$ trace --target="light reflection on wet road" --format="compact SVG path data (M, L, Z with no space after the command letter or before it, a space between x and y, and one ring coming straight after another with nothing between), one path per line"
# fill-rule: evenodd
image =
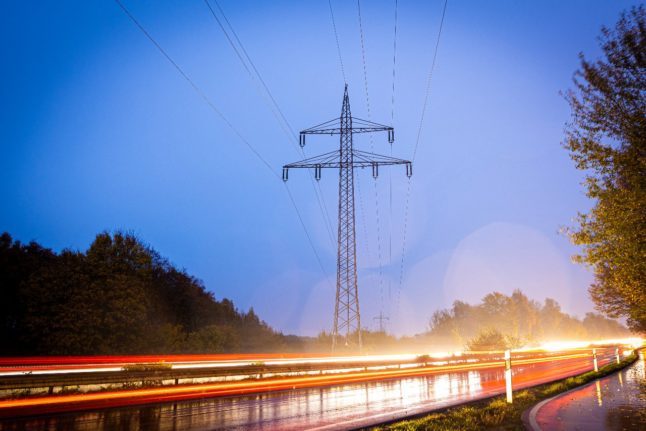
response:
M644 393L644 387L646 383L646 365L641 351L639 360L625 369L582 387L556 397L541 406L536 407L534 429L553 430L584 430L588 431L621 430L646 430L646 397Z
M504 372L502 368L486 370L465 371L411 378L288 391L251 396L225 397L108 409L100 411L55 414L33 418L2 420L0 424L2 430L32 429L37 430L82 430L111 429L146 430L150 429L171 430L233 429L256 430L311 429L349 429L406 416L504 392ZM549 362L516 367L514 371L515 387L527 386L587 371L591 368L590 358L556 362ZM609 362L611 358L604 358L599 365Z

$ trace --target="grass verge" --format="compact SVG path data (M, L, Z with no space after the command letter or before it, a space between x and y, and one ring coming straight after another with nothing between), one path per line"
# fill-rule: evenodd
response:
M528 408L543 400L612 373L633 363L639 357L636 351L618 363L612 363L600 368L598 372L593 371L554 382L514 392L514 404L507 404L504 395L455 407L432 413L420 418L397 422L370 429L375 430L391 430L396 431L421 430L444 431L486 429L507 430L525 429L521 417L523 412Z

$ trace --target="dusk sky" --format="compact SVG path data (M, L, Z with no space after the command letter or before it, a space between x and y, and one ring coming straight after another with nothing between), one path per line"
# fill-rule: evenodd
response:
M0 165L0 228L23 242L34 240L57 251L66 248L85 250L99 231L132 231L177 266L200 279L216 298L230 297L243 311L252 306L262 319L283 332L313 335L332 326L337 239L331 240L307 172L293 170L287 182L323 266L324 275L280 178L281 165L303 159L276 119L258 81L249 76L203 1L122 1L127 8L272 168L273 174L196 92L113 0L5 3L0 21L1 52ZM582 179L561 144L570 110L560 92L570 89L581 51L592 60L600 55L597 39L602 25L613 26L620 14L638 1L449 1L415 160L407 218L405 213L408 182L403 167L381 168L376 190L369 170L356 172L357 244L362 325L376 330L379 311L390 317L388 328L398 334L422 332L435 309L448 307L456 298L474 303L492 290L508 294L518 287L535 300L556 299L565 311L580 316L594 309L586 291L593 276L569 259L576 250L558 230L592 205L583 194ZM353 116L395 125L394 157L412 159L444 1L398 1L395 94L392 106L395 1L361 1L370 114L367 108L357 2L336 0L332 2ZM324 1L218 1L292 128L298 131L339 116L344 85L328 2ZM320 185L336 233L338 172L324 170ZM338 136L308 137L305 153L310 156L338 149ZM392 154L385 133L372 136L375 153ZM370 140L364 135L354 140L357 148L370 151Z

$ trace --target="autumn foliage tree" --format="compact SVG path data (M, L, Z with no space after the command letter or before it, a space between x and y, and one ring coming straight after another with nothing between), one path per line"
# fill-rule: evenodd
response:
M623 14L614 29L603 28L600 40L603 58L593 62L581 55L581 69L575 73L574 88L565 95L572 109L572 121L567 130L565 145L577 168L586 171L585 187L587 196L594 200L594 207L588 213L578 213L577 226L567 231L572 242L582 247L582 252L574 259L593 268L595 278L589 292L598 309L611 317L626 317L629 327L636 331L646 332L646 12L642 5Z

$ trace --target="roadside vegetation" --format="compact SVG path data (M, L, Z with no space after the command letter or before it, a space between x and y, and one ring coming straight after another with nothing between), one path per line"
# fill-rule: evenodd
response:
M33 242L26 244L16 241L7 233L0 235L0 340L0 356L59 355L89 355L264 352L330 352L331 334L324 332L315 338L281 334L260 319L252 308L245 312L237 309L232 301L226 298L218 299L199 280L173 265L152 248L130 233L99 233L86 251L64 250L58 253ZM411 337L398 338L384 332L363 330L364 353L442 350L498 350L563 338L580 339L618 338L629 335L628 330L617 322L590 312L581 320L563 313L555 300L547 299L543 305L530 299L519 290L508 296L495 292L486 296L475 306L457 300L451 309L437 311L432 318L427 332Z
M508 296L497 292L486 295L479 304L472 305L462 301L455 301L450 309L436 311L431 318L428 332L423 336L431 344L437 346L455 346L473 351L511 349L536 345L546 341L567 340L589 340L609 338L620 338L630 336L630 331L619 323L595 313L587 313L583 319L579 319L562 311L560 305L555 300L548 298L542 304L529 298L518 289Z
M67 250L57 253L34 242L24 244L13 240L8 233L0 234L0 340L0 356L40 355L68 355L201 353L274 351L287 349L293 340L273 330L257 316L253 310L239 311L229 299L217 299L195 278L177 268L132 234L118 233L100 233L85 252Z
M633 363L639 356L634 352L618 364L614 362L600 368L598 372L590 372L551 383L514 392L513 404L508 404L504 395L493 398L435 412L420 418L398 422L380 427L373 428L373 430L406 431L420 430L431 431L448 431L493 429L500 430L513 430L524 429L522 418L523 412L543 400L612 373Z
M564 144L576 166L586 174L584 185L586 194L594 202L590 211L578 213L576 225L567 231L571 241L583 250L574 258L594 271L594 281L590 288L590 294L598 309L613 318L625 317L628 325L635 332L646 333L646 8L642 4L624 13L614 28L603 28L599 39L602 57L593 61L581 54L581 66L574 76L574 88L565 95L573 113Z

